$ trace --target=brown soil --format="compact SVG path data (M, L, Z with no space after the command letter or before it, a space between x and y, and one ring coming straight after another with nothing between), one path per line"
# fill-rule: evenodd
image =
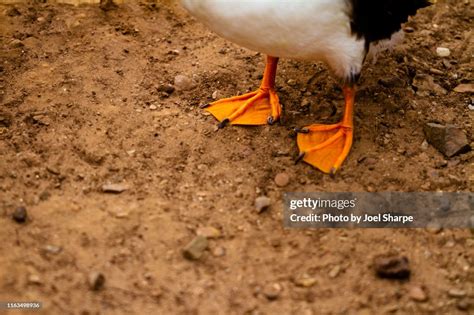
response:
M99 7L40 4L1 6L0 185L0 301L43 301L42 314L468 314L473 311L473 239L470 230L444 230L438 233L421 229L345 230L341 229L289 230L282 228L282 195L283 191L473 191L472 152L447 160L433 147L424 145L423 124L429 121L454 124L464 129L472 142L472 95L453 92L457 84L473 82L473 11L469 1L448 0L424 10L405 26L410 28L404 44L365 66L358 93L355 144L340 173L333 179L304 164L293 165L297 151L292 128L316 122L335 122L340 118L342 103L340 87L323 65L282 59L277 82L286 113L281 125L257 127L229 127L216 132L216 121L198 107L210 100L215 90L221 98L257 88L264 64L263 56L236 46L216 36L192 18L174 1L155 2L138 1L104 13ZM371 265L375 256L389 253L408 256L412 275L408 281L378 279ZM194 237L199 226L219 228L221 237L210 240L209 248L199 261L183 259L182 248ZM447 93L436 90L417 95L411 83L416 74L429 74ZM185 91L164 92L179 73L195 80L195 87ZM272 207L260 215L253 208L255 197L266 194L272 199ZM87 279L92 272L102 272L106 280L104 287L96 291L90 290ZM125 183L130 189L118 195L102 193L101 186L107 183ZM30 218L22 225L10 219L17 206L25 206ZM273 177L283 171L292 177L288 187L276 187ZM411 289L419 285L427 295L427 301L420 302L410 298ZM316 283L310 287L298 286L298 277L305 274ZM438 46L451 48L451 57L439 58L435 51ZM447 292L452 289L466 290L466 297L451 297Z

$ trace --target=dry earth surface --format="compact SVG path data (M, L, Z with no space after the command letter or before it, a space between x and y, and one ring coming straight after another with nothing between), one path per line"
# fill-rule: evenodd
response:
M468 1L446 0L426 9L405 25L406 42L365 65L357 100L355 144L340 173L333 179L304 164L293 164L297 151L292 128L316 122L336 122L341 114L343 100L339 84L322 64L282 59L276 84L286 114L280 125L257 127L229 127L216 132L216 121L198 107L214 99L251 91L258 86L264 64L264 56L238 47L209 32L173 1L137 1L106 11L91 5L74 6L36 2L0 6L0 240L0 300L42 301L45 305L39 314L474 314L473 237L470 230L408 229L343 229L287 230L282 225L282 194L286 191L473 191L473 152L447 158L426 142L423 127L428 121L459 126L472 146L473 94L456 92L456 86L473 83L473 5ZM408 257L411 276L408 280L383 280L374 273L374 257L387 254ZM208 235L208 247L196 261L183 258L182 250L199 232ZM270 208L259 214L254 208L254 199L264 194L272 200ZM25 207L28 217L24 224L11 219L18 207ZM282 188L273 179L281 172L289 176L290 182ZM438 57L436 47L449 47L451 56ZM102 192L105 184L114 184L111 189L127 190L114 194Z

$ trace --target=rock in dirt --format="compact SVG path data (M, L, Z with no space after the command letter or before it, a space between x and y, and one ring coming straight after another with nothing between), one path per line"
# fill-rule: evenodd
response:
M427 231L433 234L437 234L441 232L442 231L442 227L440 223L438 222L429 222L427 226Z
M192 80L187 76L183 75L177 75L174 79L174 86L176 90L181 91L185 91L193 89L195 85L194 84Z
M22 223L26 222L28 216L27 211L25 207L17 207L13 213L12 216L13 220L17 222L18 223Z
M13 39L10 43L9 46L12 48L20 48L24 46L23 42L21 40L17 39Z
M451 55L451 52L449 48L443 47L437 47L436 52L439 57L447 57Z
M461 84L454 88L454 90L455 92L460 93L474 93L474 84Z
M330 278L336 278L339 274L341 270L341 267L338 265L335 266L330 270L328 275L329 275Z
M449 297L458 298L462 298L466 296L467 294L467 292L463 290L457 289L451 289L448 291L448 295Z
M390 256L379 256L374 259L374 266L376 274L381 278L396 279L406 279L410 277L411 270L410 270L408 258L404 256L392 255Z
M100 0L99 8L100 7L103 11L109 11L117 8L118 7L114 2L113 0Z
M462 129L458 127L453 125L449 125L445 126L440 124L434 123L426 123L424 127L424 131L427 141L433 146L447 157L452 157L456 155L468 152L471 149L469 143L465 134Z
M417 302L424 302L428 300L428 296L423 288L419 286L414 286L410 288L409 293L409 297L413 300Z
M471 305L471 304L468 299L464 299L460 301L456 304L456 305L458 309L464 311L468 311L470 309Z
M198 228L197 233L197 235L203 236L209 239L213 239L218 238L221 236L221 231L211 226L206 226L208 227L204 227Z
M106 280L105 276L101 272L93 271L88 276L88 284L90 289L94 291L97 291L101 289L104 285Z
M226 253L226 249L223 247L217 247L212 251L212 255L216 257L221 257L225 255Z
M265 196L260 196L255 199L255 206L257 213L261 213L267 209L271 204L271 199Z
M162 92L164 92L168 94L172 94L175 90L175 87L173 85L169 84L162 84L157 87L157 91Z
M105 193L113 193L118 194L123 192L129 189L130 188L128 185L124 184L117 183L115 184L104 184L102 187L102 191Z
M270 283L272 284L267 284L263 289L263 293L268 300L274 300L278 299L282 291L282 286L278 283Z
M275 177L274 181L276 185L280 187L284 187L288 185L290 181L290 178L288 174L284 172L280 173L278 173Z
M12 122L12 119L10 115L5 113L1 113L0 111L0 127L10 127Z
M183 251L183 255L186 259L193 260L197 260L201 258L205 250L207 249L208 245L208 241L206 237L201 235L198 235L189 243L184 247Z
M43 248L44 252L55 255L59 254L62 250L62 248L58 246L52 245L47 245Z
M37 285L41 285L42 283L42 281L39 275L35 274L30 274L28 277L28 283Z
M431 76L423 74L419 74L414 77L412 85L416 88L416 94L423 97L429 96L432 93L438 95L446 95L447 93L446 89L434 82L434 78Z
M317 283L317 279L306 274L303 274L293 279L293 281L296 286L308 288L311 287Z

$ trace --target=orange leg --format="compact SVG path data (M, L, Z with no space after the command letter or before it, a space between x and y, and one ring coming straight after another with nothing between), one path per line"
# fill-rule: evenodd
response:
M216 117L220 121L219 128L225 127L226 123L244 125L255 125L272 124L279 119L281 112L281 108L278 97L275 91L275 80L278 58L267 56L266 66L261 85L256 91L239 96L223 99L212 103L207 106L206 110Z
M342 121L339 123L331 125L326 125L316 124L297 130L298 133L297 142L300 152L298 160L302 160L326 173L334 174L337 172L348 155L352 145L353 139L353 111L355 96L355 88L351 86L346 86L343 88L345 100L345 109Z

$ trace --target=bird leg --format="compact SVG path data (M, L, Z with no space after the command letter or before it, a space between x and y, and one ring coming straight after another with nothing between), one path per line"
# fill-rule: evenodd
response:
M223 128L227 123L241 125L255 125L272 124L279 119L281 112L281 108L278 97L275 91L275 80L278 58L267 56L266 66L262 81L259 89L253 92L238 96L219 100L206 106L206 110L216 117L220 121L219 128Z
M341 165L349 153L353 140L353 111L355 96L355 87L346 85L343 89L345 100L345 108L342 121L336 124L328 125L314 124L304 128L295 130L298 132L297 143L300 151L300 155L297 161L302 160L326 173L335 174L339 169Z

